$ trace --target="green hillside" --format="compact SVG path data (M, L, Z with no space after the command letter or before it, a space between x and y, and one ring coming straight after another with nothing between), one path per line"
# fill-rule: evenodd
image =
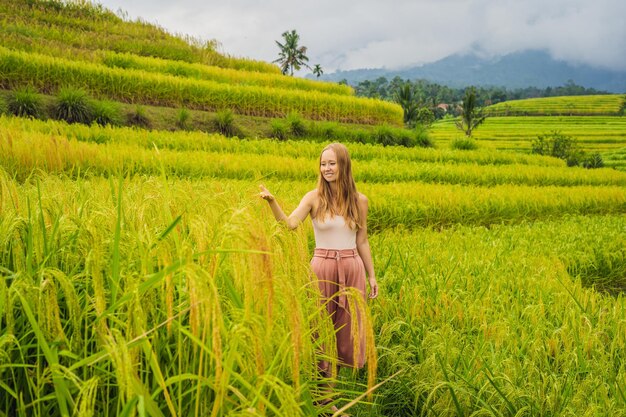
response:
M356 97L345 86L283 77L269 64L228 57L143 21L131 22L90 3L0 0L0 279L0 416L242 416L303 417L327 415L332 404L355 416L589 416L626 414L626 309L622 307L626 282L626 172L610 168L569 167L559 158L529 154L530 139L555 129L577 137L589 152L602 150L607 166L623 168L626 124L623 116L492 116L476 130L477 150L452 149L450 144L460 134L451 118L436 122L427 132L402 128L402 109L393 103ZM268 186L287 213L316 185L321 148L333 141L347 142L359 191L368 196L368 238L381 295L365 305L350 291L346 299L363 311L367 366L355 372L345 368L325 382L335 385L332 394L321 384L317 362L334 359L334 330L323 311L309 261L315 242L310 219L293 232L277 222L258 192L260 183Z

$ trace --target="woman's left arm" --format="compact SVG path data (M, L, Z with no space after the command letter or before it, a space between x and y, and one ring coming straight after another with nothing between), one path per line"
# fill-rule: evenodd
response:
M359 214L362 221L363 227L358 229L356 238L357 250L363 262L367 275L370 288L369 298L376 298L378 295L378 287L375 275L373 263L367 233L367 225L368 203L367 197L360 193L358 201Z

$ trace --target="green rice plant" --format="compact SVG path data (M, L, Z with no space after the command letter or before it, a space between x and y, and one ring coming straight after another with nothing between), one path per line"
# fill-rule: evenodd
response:
M219 111L214 115L213 122L216 130L221 134L227 137L231 137L236 135L238 130L235 124L235 117L233 113L230 109L226 109Z
M470 138L466 138L460 137L462 138L456 138L452 141L450 145L452 149L457 150L465 151L470 150L474 150L478 149L478 145L475 139Z
M32 87L28 86L23 88L18 88L11 93L8 98L7 109L10 114L21 117L38 118L43 115L43 106L40 97Z
M127 114L127 123L132 126L140 127L141 128L148 129L151 127L152 123L150 119L147 115L144 107L140 105L136 105L133 111Z
M0 97L0 115L6 114L8 113L8 109L7 104L4 98L2 97Z
M391 127L387 125L380 125L382 126L377 126L371 135L374 139L374 143L376 143L385 146L397 145L398 144L395 136L393 132Z
M191 121L191 113L187 109L183 107L178 112L176 120L176 126L180 129L186 130L189 129L189 124Z
M105 55L102 59L103 64L109 67L121 68L126 69L133 68L137 68L134 61L131 56L124 54L120 54L114 53Z
M301 137L306 135L308 130L302 117L297 113L290 113L286 115L285 121L288 127L290 134L295 137Z
M270 136L279 140L284 141L288 139L290 130L289 126L285 120L277 119L273 119L270 124L271 128Z
M434 148L435 144L429 135L428 129L422 125L418 124L414 129L415 140L416 146L424 148Z
M66 87L59 91L54 105L52 111L53 117L59 120L63 120L69 123L75 123L90 124L93 118L92 111L92 107L90 99L85 91L81 89L77 89L70 87Z
M512 226L497 225L490 228L460 227L448 230L388 231L371 237L372 250L381 258L377 271L385 277L380 291L389 298L372 306L378 315L377 342L384 353L379 360L379 376L384 378L402 370L401 374L378 390L374 415L434 415L484 414L513 415L524 408L532 414L555 413L561 414L578 413L588 416L605 413L622 414L626 404L619 394L621 368L611 365L623 357L625 342L622 326L615 324L625 314L619 307L622 295L611 298L588 287L569 265L591 266L587 276L595 274L593 263L576 263L576 259L608 258L608 253L595 255L604 245L616 249L623 240L624 216L578 216L541 222L528 222ZM552 386L560 387L548 397L544 395L542 378L550 378ZM608 268L608 262L602 263L601 270L619 276L622 263L611 260L616 269ZM609 382L610 388L600 394L595 383ZM361 407L356 411L368 412L367 407Z
M105 100L95 100L91 102L92 106L92 111L93 123L103 126L109 125L112 126L120 126L123 122L122 114L120 105L116 102Z
M340 130L339 126L336 122L332 122L326 121L319 124L313 124L311 129L312 129L311 135L320 137L326 139L331 140L339 136L339 132Z

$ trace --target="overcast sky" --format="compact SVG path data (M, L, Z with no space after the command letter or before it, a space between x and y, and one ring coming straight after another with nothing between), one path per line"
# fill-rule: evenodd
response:
M132 20L138 17L161 26L173 33L187 34L206 40L215 39L221 43L221 51L234 56L270 61L277 59L278 49L275 43L284 31L295 29L300 35L300 45L307 46L311 65L319 63L326 73L357 68L401 68L435 61L454 53L476 52L482 55L489 56L529 49L545 49L555 58L605 68L626 70L626 0L317 0L313 1L255 0L99 0L102 5L114 11L122 8Z

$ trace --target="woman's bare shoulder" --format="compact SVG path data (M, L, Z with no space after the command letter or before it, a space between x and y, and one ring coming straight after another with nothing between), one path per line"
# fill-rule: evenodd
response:
M368 202L368 198L363 194L359 192L358 193L358 202L361 204L367 204Z
M303 199L311 200L312 201L318 198L317 190L311 190L304 195Z

